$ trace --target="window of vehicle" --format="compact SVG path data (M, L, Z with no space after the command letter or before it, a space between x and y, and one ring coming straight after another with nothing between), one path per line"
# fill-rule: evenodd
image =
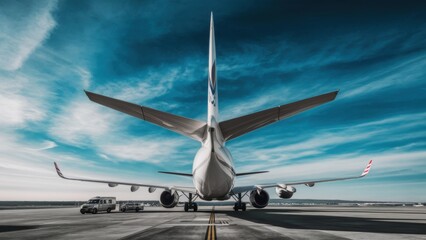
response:
M87 202L91 204L95 204L99 203L99 199L91 199Z
M112 204L112 200L111 199L108 201L111 205Z

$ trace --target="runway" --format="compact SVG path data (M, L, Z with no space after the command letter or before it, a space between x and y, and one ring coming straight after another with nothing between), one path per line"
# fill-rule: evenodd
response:
M415 208L411 207L268 207L264 209L248 208L246 212L235 212L229 207L200 207L199 212L184 212L182 208L166 209L158 207L147 207L141 212L118 212L80 215L79 208L7 210L0 210L0 239L130 239L245 239L426 239L426 207Z

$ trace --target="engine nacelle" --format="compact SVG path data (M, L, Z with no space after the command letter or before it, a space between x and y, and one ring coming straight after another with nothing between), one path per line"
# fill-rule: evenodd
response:
M167 190L166 190L162 192L160 196L160 204L165 208L171 208L175 207L178 203L179 199L179 195L175 191L172 195L171 191Z
M269 201L269 194L264 190L252 190L250 194L250 201L253 207L258 208L263 208L267 206Z
M295 188L291 186L287 186L283 188L281 187L276 187L276 192L279 197L285 199L290 199L296 191L296 188Z

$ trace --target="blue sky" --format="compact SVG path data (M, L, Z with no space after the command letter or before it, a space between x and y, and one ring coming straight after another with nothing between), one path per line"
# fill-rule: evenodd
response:
M0 200L84 200L96 195L113 195L121 199L158 199L159 192L150 195L145 188L131 194L128 187L109 188L103 185L68 181L57 178L52 162L57 160L65 175L146 183L192 185L189 178L157 174L159 170L191 172L193 159L199 143L145 122L92 103L84 94L83 89L185 116L202 120L206 119L209 21L210 11L214 11L215 23L220 114L223 120L339 89L340 93L335 101L230 141L227 145L233 154L237 171L271 170L269 174L238 178L237 184L247 184L353 175L359 174L370 159L375 161L369 176L361 180L320 184L313 188L299 187L295 198L403 201L426 201L426 31L426 6L423 2L409 1L213 1L33 1L20 2L7 0L0 3Z

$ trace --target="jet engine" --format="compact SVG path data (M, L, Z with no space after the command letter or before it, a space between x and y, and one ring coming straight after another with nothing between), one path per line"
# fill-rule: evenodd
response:
M296 188L295 188L291 186L288 186L284 187L276 187L276 192L279 197L285 199L290 199L296 191Z
M250 194L250 201L253 207L258 208L263 208L267 206L269 201L269 194L264 190L252 190Z
M165 208L171 208L175 207L178 203L179 199L179 195L175 191L172 195L172 192L168 190L166 190L162 192L160 196L160 204Z

